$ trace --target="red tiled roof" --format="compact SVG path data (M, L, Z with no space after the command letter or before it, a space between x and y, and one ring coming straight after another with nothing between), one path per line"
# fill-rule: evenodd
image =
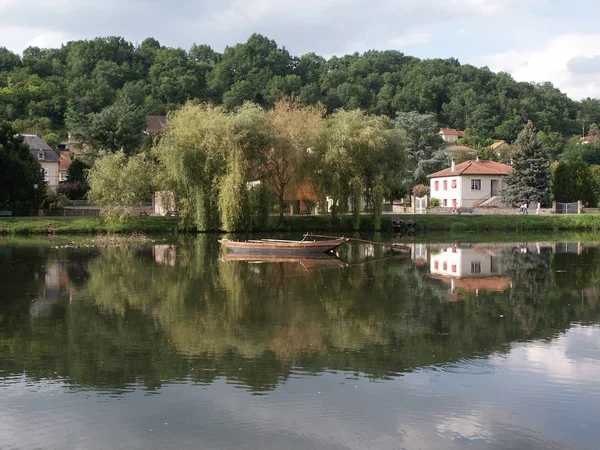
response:
M456 130L459 137L464 137L465 135L465 131L457 130Z
M476 151L472 148L467 146L457 145L450 145L452 146L448 146L447 150L451 152L456 151L464 151L472 153Z
M476 278L472 277L456 278L454 280L454 285L455 289L460 289L469 292L473 292L477 290L490 291L496 291L501 292L511 287L511 279L504 277L496 276L494 277ZM436 274L429 274L430 277L450 284L453 278Z
M507 175L511 172L512 167L506 164L496 162L487 160L469 160L455 166L454 172L449 168L443 170L429 175L427 176L428 178L465 175Z
M502 140L502 141L495 142L490 146L492 150L494 150L503 145L507 143L506 142Z

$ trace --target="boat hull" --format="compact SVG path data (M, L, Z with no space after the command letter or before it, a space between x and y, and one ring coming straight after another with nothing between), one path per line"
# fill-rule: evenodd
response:
M236 241L224 239L219 241L221 244L234 252L242 254L300 255L321 254L333 250L347 241L344 237L336 240L322 241L268 241L264 240L258 241Z

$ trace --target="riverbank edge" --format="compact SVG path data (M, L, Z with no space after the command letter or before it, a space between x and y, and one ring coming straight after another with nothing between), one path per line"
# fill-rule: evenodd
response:
M459 215L403 215L385 215L382 219L382 232L392 232L392 220L415 220L419 232L479 232L502 231L510 232L531 231L600 231L600 214L564 215ZM24 218L0 218L0 235L82 234L115 233L126 234L141 232L149 234L158 233L186 233L195 231L179 229L179 221L162 217L134 217L122 222L110 222L100 217L86 217L82 218L70 217L26 217ZM277 217L272 218L273 225L266 229L252 230L256 232L353 232L352 217L347 215L333 221L329 216L286 216L281 223ZM359 232L374 232L374 217L370 215L362 215Z

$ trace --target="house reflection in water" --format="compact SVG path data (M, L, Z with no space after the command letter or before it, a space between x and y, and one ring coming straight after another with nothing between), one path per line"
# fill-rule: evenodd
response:
M156 245L152 247L154 260L156 264L167 265L173 267L176 265L177 253L177 247L174 245Z
M502 276L506 271L506 267L502 264L502 249L494 247L464 247L452 246L443 248L437 253L431 252L430 261L430 277L449 284L451 294L447 301L454 302L464 300L466 293L473 292L477 295L481 291L491 291L502 292L512 287L510 278Z

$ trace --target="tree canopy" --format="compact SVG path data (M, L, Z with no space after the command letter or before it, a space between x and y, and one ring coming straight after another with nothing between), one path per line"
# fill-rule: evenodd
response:
M0 210L10 210L17 214L27 214L35 208L35 203L37 199L41 200L45 191L44 175L39 163L29 151L29 147L8 123L2 122L0 127Z
M513 141L529 119L542 131L572 135L600 120L600 101L596 99L573 101L549 83L534 84L515 81L510 75L464 64L453 58L422 60L393 50L371 51L327 58L311 53L296 57L264 35L254 34L245 42L226 47L222 54L205 45L195 43L188 50L163 46L155 39L149 38L136 45L116 36L69 42L60 48L48 49L29 47L20 55L0 47L0 120L13 121L18 130L44 135L52 131L66 137L67 113L83 116L99 113L119 99L126 98L141 110L141 114L163 114L192 99L222 105L229 112L249 101L270 109L282 95L296 95L302 104L316 104L321 101L330 113L340 108L349 109L360 108L370 114L379 114L394 118L399 111L432 115L440 125L469 130L483 139L492 138Z

